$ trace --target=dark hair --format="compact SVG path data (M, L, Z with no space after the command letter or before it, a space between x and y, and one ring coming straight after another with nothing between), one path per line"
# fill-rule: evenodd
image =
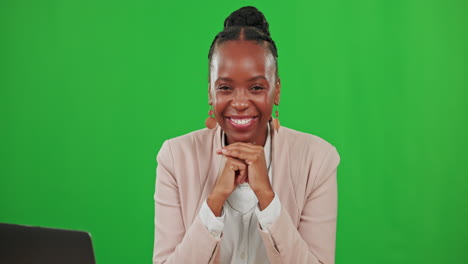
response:
M278 73L278 66L277 59L278 55L276 46L274 41L270 38L269 25L263 13L253 6L245 6L231 13L224 21L224 29L216 35L212 43L208 54L209 64L209 71L210 71L212 56L216 47L223 42L230 40L239 40L243 36L243 40L249 40L256 41L258 44L266 42L275 60L276 76ZM210 77L210 72L208 74L208 80Z

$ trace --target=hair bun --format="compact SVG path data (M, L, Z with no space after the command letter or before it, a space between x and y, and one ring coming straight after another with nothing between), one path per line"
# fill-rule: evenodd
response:
M255 27L266 33L268 35L270 35L269 29L269 25L265 17L262 12L261 12L256 8L252 6L245 6L235 11L228 16L225 20L224 25L224 29L235 26L250 26Z

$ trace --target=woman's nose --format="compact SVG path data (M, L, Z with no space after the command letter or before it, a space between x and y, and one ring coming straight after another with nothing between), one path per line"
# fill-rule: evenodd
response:
M232 99L232 107L238 111L242 111L248 108L249 106L249 100L246 94L242 91L241 92L239 88L236 92L235 90L233 101Z

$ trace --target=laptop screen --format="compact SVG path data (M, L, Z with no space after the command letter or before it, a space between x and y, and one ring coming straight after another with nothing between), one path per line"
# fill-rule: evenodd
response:
M95 264L95 260L90 236L88 232L28 226L11 224L0 224L0 263L11 264L29 263L40 264L61 264L65 263L70 264Z

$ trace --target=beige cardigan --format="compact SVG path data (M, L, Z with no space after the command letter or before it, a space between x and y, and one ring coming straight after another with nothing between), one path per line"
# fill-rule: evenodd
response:
M256 227L263 240L270 263L334 263L335 255L337 208L337 167L340 161L340 157L335 147L320 137L284 127L280 127L279 131L271 130L272 142L272 187L279 198L282 206L280 215L271 226L268 233ZM153 257L153 263L218 263L220 243L222 238L218 239L211 235L198 216L201 205L213 188L216 180L221 156L216 154L216 149L221 148L221 129L219 126L213 130L203 129L165 141L157 156L155 203L155 239Z

